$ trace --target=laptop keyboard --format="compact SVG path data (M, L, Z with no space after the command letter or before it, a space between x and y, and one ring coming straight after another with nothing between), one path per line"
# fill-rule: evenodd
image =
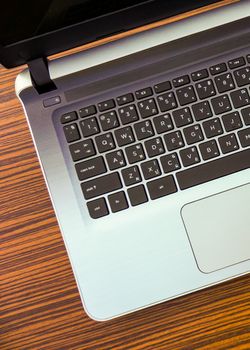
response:
M250 54L203 69L151 86L100 102L95 105L85 106L79 110L61 115L61 121L65 135L87 207L91 218L95 219L148 202L159 198L218 178L244 169L249 168L250 150Z

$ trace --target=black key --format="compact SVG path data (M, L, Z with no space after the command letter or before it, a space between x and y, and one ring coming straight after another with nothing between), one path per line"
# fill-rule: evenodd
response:
M62 115L61 118L61 123L63 124L74 121L78 119L78 117L76 113L76 112L73 111Z
M203 127L207 138L209 138L217 136L223 133L223 129L219 118L216 118L203 122Z
M115 143L113 137L111 133L107 133L96 137L95 139L98 150L101 153L108 151L109 151L115 148Z
M201 128L199 124L195 124L197 125L193 125L184 129L183 131L187 144L189 144L189 145L200 141L204 139L203 134Z
M197 121L198 121L212 117L213 115L210 105L208 101L203 101L196 104L192 105L192 109L194 116L196 120Z
M235 71L234 72L234 76L236 80L236 82L239 87L244 86L250 84L250 67L245 67Z
M188 75L185 75L181 76L177 78L173 79L172 84L173 82L173 86L176 88L187 84L191 81L190 80Z
M171 151L180 148L184 146L184 141L182 135L180 131L176 131L169 133L165 135L164 134L164 138L168 151Z
M200 158L196 147L192 146L194 147L191 147L184 149L180 151L180 156L182 160L182 162L185 167L190 166L196 164L200 162Z
M117 103L120 107L121 106L125 104L130 103L134 101L134 97L132 93L129 93L122 95L118 97L117 97L116 101L117 99Z
M245 148L245 147L249 147L250 145L250 128L248 128L243 130L242 130L238 132L238 135L240 140L241 146Z
M243 118L244 122L246 125L250 125L250 107L246 107L248 108L245 108L241 110L241 114Z
M148 201L147 195L145 189L143 185L139 185L128 189L128 195L132 206L136 206L144 203Z
M153 120L157 133L161 133L169 131L173 129L174 127L171 118L169 114L164 114L166 115L161 115L154 118Z
M96 219L100 218L109 214L108 208L107 207L106 202L104 198L98 198L98 199L88 202L87 205L88 210L91 217L91 218Z
M186 108L182 108L174 111L172 113L175 123L177 127L181 127L192 123L193 121L193 119L189 108L187 106Z
M90 116L96 113L97 111L95 106L93 105L89 106L88 106L80 109L79 112L80 117L83 117L81 118L85 117Z
M152 160L145 162L141 164L142 171L145 179L147 180L158 176L161 175L161 172L158 161L155 159L153 160Z
M122 186L119 175L117 172L109 174L82 183L81 186L83 193L85 199L90 199L104 194L107 193L120 189Z
M196 90L200 99L204 99L215 95L216 93L214 85L211 79L208 79L195 84L196 88Z
M208 160L216 157L220 155L219 150L217 145L216 140L211 140L200 144L199 146L202 157L204 160Z
M210 68L210 72L213 76L214 75L227 71L227 68L225 63L219 63L221 64L217 64L211 67Z
M139 99L145 98L151 96L153 93L152 89L150 88L152 87L146 87L148 88L141 89L135 92L136 98Z
M103 131L106 131L115 128L119 126L119 123L116 112L115 111L111 111L106 113L105 113L99 116L99 118Z
M75 166L78 177L80 181L86 180L87 179L91 177L96 177L94 176L100 175L106 172L106 167L104 161L102 157L98 157L76 164Z
M134 124L134 129L138 140L141 140L150 137L154 135L154 133L151 122L148 120L147 120Z
M100 112L102 112L115 107L115 101L113 99L109 99L111 100L108 100L98 103L98 108Z
M159 93L170 90L171 88L171 83L168 81L164 81L166 82L157 83L159 84L154 85L154 89L156 93Z
M226 131L229 132L237 129L242 127L242 124L241 119L239 113L240 112L233 112L222 116L222 120Z
M191 76L193 81L196 81L207 78L208 77L208 73L207 69L203 69L192 73Z
M225 154L229 153L238 149L239 147L235 134L229 134L219 138L219 142L220 146L221 149L223 154Z
M231 73L226 73L219 76L215 77L215 81L217 88L220 93L222 93L226 92L235 88L235 86Z
M165 155L160 158L161 163L163 168L164 173L167 173L180 169L181 166L178 158L177 153L170 153L172 154Z
M240 67L244 65L245 65L246 62L245 61L244 57L240 57L233 59L228 62L228 65L230 69L232 69Z
M125 185L128 186L133 185L142 181L142 180L138 166L135 165L128 168L122 170L122 174Z
M110 170L114 170L124 166L126 165L126 163L122 150L119 150L106 154L106 159Z
M169 175L155 180L153 180L147 183L147 185L150 197L152 200L171 194L176 192L177 190L176 185L175 183L172 175Z
M195 92L193 87L191 86L186 86L188 87L184 87L180 89L179 89L176 91L179 102L181 106L194 102L197 100Z
M145 159L145 155L142 144L135 144L135 145L127 147L126 148L125 150L129 163L132 164Z
M165 152L164 146L160 137L156 137L156 138L149 140L145 142L145 146L147 153L150 158L153 157L154 157Z
M158 108L157 108L155 100L153 98L149 98L151 99L144 100L138 103L138 107L140 114L142 118L146 118L154 115L158 113Z
M218 115L226 112L231 110L232 108L229 98L227 95L219 95L221 96L216 97L211 100L212 106L216 115Z
M135 105L129 105L119 109L119 114L122 124L124 124L124 125L135 121L139 119L137 111Z
M66 139L68 143L79 140L80 139L80 135L79 130L77 124L74 123L74 124L67 125L63 127L64 132Z
M108 196L108 198L111 209L113 213L118 212L120 211L128 208L128 203L124 192L122 191L115 193Z
M171 110L177 107L177 102L175 96L173 92L167 92L169 93L165 93L157 97L158 102L161 112L163 112Z
M134 142L135 140L133 132L131 127L130 126L115 130L115 134L116 140L118 144L120 147Z
M248 169L250 165L250 149L246 149L246 150L239 152L208 162L202 164L177 173L177 178L179 185L182 190L201 184L205 183L212 180L246 169Z
M83 135L85 137L91 136L100 132L100 130L97 121L95 117L91 117L91 118L86 119L82 121L81 122L80 124Z
M244 89L237 90L233 92L230 94L233 104L236 109L239 108L243 107L250 104L250 97L248 92L247 89L244 88Z
M69 146L70 152L73 160L76 161L90 157L96 154L96 153L93 142L91 139L88 139L83 141L75 143Z

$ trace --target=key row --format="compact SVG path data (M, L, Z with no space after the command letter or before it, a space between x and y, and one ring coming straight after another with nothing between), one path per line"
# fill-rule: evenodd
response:
M88 139L72 144L69 148L73 161L77 161L94 156L98 153L103 153L108 152L118 147L126 146L136 142L136 136L138 141L144 140L150 137L150 140L145 141L146 154L151 158L158 155L165 153L165 147L171 151L184 147L185 143L191 145L201 141L205 138L212 138L221 135L224 131L229 132L242 128L243 124L240 114L236 111L224 115L220 118L211 118L203 122L202 125L196 124L186 127L182 131L180 130L169 132L163 135L165 145L160 136L153 138L154 132L152 124L149 120L136 124L134 130L130 126L116 130L114 135L109 132L95 137L95 140ZM135 157L131 156L138 153L138 144L127 148L127 155L130 162L139 161L141 157L145 158L145 152L142 150L140 156ZM171 130L173 126L169 115L156 117L161 119L162 123L156 127L164 131ZM250 125L250 106L241 111L245 125ZM76 132L76 125L73 124L73 132Z
M228 72L215 77L215 83L219 93L222 93L234 89L235 85L231 73ZM234 71L234 75L237 85L241 87L250 83L250 67L245 67ZM207 97L215 95L215 91L212 79L208 79L205 83L196 84L197 91L201 99L204 98L204 89L208 91L206 95ZM135 100L133 93L128 93L115 98L119 107L132 102ZM97 114L97 109L95 105L90 105L79 110L79 116L83 118ZM184 75L172 80L173 87L177 88L190 83L190 79L188 75ZM139 100L153 95L153 91L151 87L146 87L135 92L135 96ZM102 112L114 108L116 105L114 99L111 99L97 104L100 112ZM168 80L155 85L154 88L155 93L159 93L171 90L172 86ZM214 66L210 67L210 73L214 76L227 71L226 63L222 63ZM191 74L192 80L196 81L208 78L208 73L207 69L202 69ZM72 111L63 115L61 118L61 123L64 124L76 120L78 117L76 112ZM245 65L245 61L244 57L239 57L228 62L229 67L232 69ZM184 93L191 93L190 86Z
M239 149L240 145L234 132L218 138L218 144L215 138L199 144L199 150L203 160L209 160L219 156L221 151L224 154L233 152ZM181 168L180 158L184 167L186 167L199 163L201 160L199 153L196 146L192 146L179 151L179 157L177 153L170 153L160 157L160 162L163 169L164 173L169 173ZM146 159L142 144L138 144L127 149L126 154L130 164L141 162L140 166L145 180L161 175L161 170L157 159L153 159L143 162L142 161ZM84 181L92 177L96 177L105 173L108 171L103 156L100 156L81 162L75 165L77 174L80 181ZM125 167L127 164L123 150L119 150L106 154L106 161L110 171ZM122 170L122 173L126 186L142 181L141 175L137 165ZM238 132L238 136L241 146L245 148L250 146L250 128L246 128Z
M107 131L120 127L120 122L125 125L139 120L139 115L135 105L130 105L118 110L120 119L118 117L116 111L111 111L99 116L99 120L95 117L88 118L80 122L80 126L84 137L88 137L100 133L102 127L102 131ZM214 113L217 115L225 113L235 108L241 108L250 104L250 97L246 87L232 92L230 94L232 104L228 94L220 95L211 99L211 103ZM193 119L189 106L172 111L176 127L182 127L182 126L193 123ZM206 100L192 105L192 111L197 121L211 117L213 114L209 101ZM159 113L155 100L153 98L139 103L139 111L142 118L145 118L153 116ZM161 112L167 112L177 107L177 104L173 93L171 92L166 96L160 95L158 98L159 105ZM72 129L72 124L64 126L64 130L66 138L69 143L80 139L80 136L76 123ZM162 121L165 122L169 125L168 130L174 127L169 116L168 121L164 120L165 116L159 116L159 118L155 120L155 126L158 133L161 133L161 129L160 125Z
M125 191L122 191L122 184L118 173L113 173L81 185L86 199L88 200L93 198L93 192L99 196L106 194L102 191L105 187L109 192L114 191L118 191L107 196L111 212L115 213L128 208L130 203L131 206L135 206L148 202L148 194L151 201L177 192L177 187L173 176L169 175L147 182L146 187L142 184L129 188ZM250 148L239 152L190 168L181 171L176 173L176 178L181 191L200 184L249 168ZM87 202L87 206L90 216L95 219L100 218L109 214L109 209L105 198L101 197Z

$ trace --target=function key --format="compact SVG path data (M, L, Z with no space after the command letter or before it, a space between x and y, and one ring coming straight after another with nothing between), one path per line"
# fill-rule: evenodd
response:
M89 199L120 189L122 186L119 174L115 172L110 174L99 177L95 179L92 179L88 181L81 184L82 191L85 199Z
M95 106L93 105L89 106L88 106L80 109L79 112L80 117L84 118L85 117L95 114L96 112L97 111Z
M247 57L247 62L250 63L250 54L248 54Z
M129 94L125 94L118 97L117 97L116 101L117 99L117 103L120 107L121 106L123 105L134 101L134 97L132 93L127 93Z
M139 99L145 98L151 96L153 93L152 89L150 88L152 87L146 87L148 88L141 89L135 92L136 98Z
M98 107L100 112L105 111L107 110L115 107L115 103L113 99L109 99L111 100L108 100L98 103Z
M171 88L171 83L168 81L164 81L166 82L157 83L159 84L154 85L154 89L156 93L159 93L170 90Z
M91 218L95 219L108 215L109 213L106 203L105 199L104 198L100 198L95 200L94 200L87 203L87 207Z
M208 73L207 69L203 69L192 73L191 76L193 81L197 81L208 77Z
M227 71L227 68L225 63L222 63L215 65L211 67L210 68L210 72L213 76L214 75Z
M108 196L109 201L112 212L114 213L128 208L128 205L126 197L124 192L122 191L115 193Z
M136 206L146 202L148 201L147 195L145 189L143 185L139 185L128 189L128 195L132 206Z
M80 135L77 124L71 124L63 127L64 131L64 132L66 139L68 143L76 141L80 139Z
M95 149L93 143L91 139L89 139L87 140L75 143L71 145L70 146L70 152L73 160L76 161L87 158L96 154Z
M152 200L171 194L177 192L177 189L174 181L173 176L170 175L151 181L147 183L147 185L150 197Z
M65 114L61 116L61 123L64 124L78 119L76 112L72 111L74 112L70 112Z
M90 159L86 161L76 164L75 166L78 177L80 181L85 180L91 177L94 177L98 175L102 174L106 172L106 167L104 163L104 161L102 157L95 157L97 158Z
M232 69L240 67L244 65L245 65L245 61L244 57L240 57L233 59L229 61L228 60L228 65L230 69Z
M173 79L173 85L175 88L178 87L182 86L189 83L190 81L190 80L188 75L185 75L181 76L177 78Z

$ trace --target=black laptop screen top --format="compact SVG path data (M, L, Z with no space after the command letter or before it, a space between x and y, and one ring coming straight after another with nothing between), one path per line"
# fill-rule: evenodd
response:
M50 55L74 47L114 34L191 10L219 1L217 0L205 0L201 1L193 0L93 0L38 0L28 1L8 0L1 3L0 22L0 62L7 67L11 67L25 63L30 60L37 57Z

